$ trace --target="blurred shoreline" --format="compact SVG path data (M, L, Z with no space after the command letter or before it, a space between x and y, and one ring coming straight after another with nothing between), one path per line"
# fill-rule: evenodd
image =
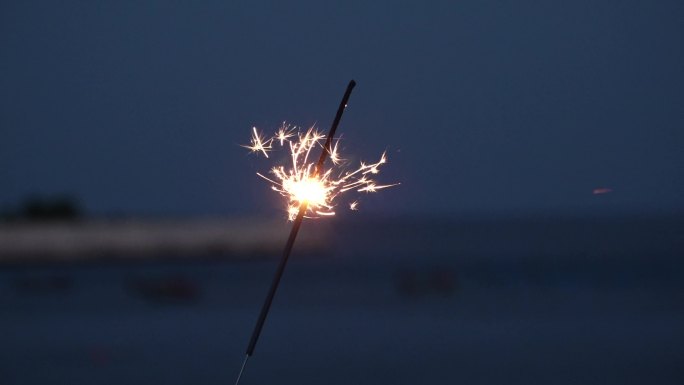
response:
M545 257L574 260L588 258L595 260L611 259L632 260L671 258L684 250L684 216L676 215L591 216L579 217L545 216L521 216L478 218L429 218L425 217L383 218L361 215L353 219L339 218L335 221L313 220L306 223L297 240L298 252L304 254L345 254L345 260L367 254L369 245L377 256L382 255L397 261L423 260L422 256L429 254L432 260L451 259L457 256L459 260L478 260ZM245 218L155 219L131 219L100 219L65 221L22 221L0 222L0 266L12 264L126 261L196 258L200 256L239 260L278 257L290 230L290 223L282 219Z
M128 219L124 220L92 220L36 222L26 221L0 223L0 265L45 262L74 262L108 260L132 260L153 258L170 258L191 255L223 255L238 259L279 253L289 230L288 222L281 220L247 219L185 219L167 220ZM317 250L322 244L324 236L321 232L314 230L301 233L298 239L298 248L308 251Z

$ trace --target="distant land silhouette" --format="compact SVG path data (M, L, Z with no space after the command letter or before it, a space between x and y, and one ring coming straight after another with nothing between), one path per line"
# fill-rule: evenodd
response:
M0 219L8 221L16 220L31 221L70 221L82 218L83 212L77 198L66 194L51 196L43 196L33 195L25 198L18 208L4 208L0 214Z

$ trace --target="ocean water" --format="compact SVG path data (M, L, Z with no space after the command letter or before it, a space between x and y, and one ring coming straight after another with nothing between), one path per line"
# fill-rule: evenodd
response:
M249 360L242 384L325 384L680 384L684 382L684 220L676 218L529 219L465 221L439 220L340 222L335 225L315 222L302 226L328 226L329 247L315 252L294 252L254 356ZM72 265L19 265L0 267L0 384L232 384L236 378L248 340L279 256L260 255L238 260L229 255L189 255L183 259Z

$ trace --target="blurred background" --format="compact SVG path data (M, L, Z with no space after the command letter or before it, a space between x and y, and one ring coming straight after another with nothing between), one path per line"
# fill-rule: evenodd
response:
M306 220L260 341L241 383L332 384L492 384L496 383L611 384L682 384L684 355L684 178L684 4L679 1L547 1L379 2L157 1L9 1L0 4L0 384L225 384L234 382L245 348L289 230L283 200L255 175L271 166L238 145L248 143L252 125L269 132L284 122L327 130L348 80L358 81L339 130L341 150L350 161L374 160L385 150L390 160L377 179L400 186L359 197L359 211L348 211L341 202L336 218Z

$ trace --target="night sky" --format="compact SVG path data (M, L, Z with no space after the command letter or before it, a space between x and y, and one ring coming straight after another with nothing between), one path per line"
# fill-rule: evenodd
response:
M315 123L327 130L348 80L358 82L338 132L343 135L342 146L353 160L373 160L386 149L390 160L379 180L403 183L400 187L361 199L363 211L391 215L419 215L516 212L667 212L684 210L684 3L680 1L481 1L445 2L347 1L335 7L316 0L304 3L248 1L156 1L3 1L0 7L0 205L15 205L30 194L73 194L90 214L232 215L272 215L283 203L255 174L269 165L238 146L248 142L252 125L270 131L285 121L305 127ZM595 188L610 188L611 193L594 195Z

